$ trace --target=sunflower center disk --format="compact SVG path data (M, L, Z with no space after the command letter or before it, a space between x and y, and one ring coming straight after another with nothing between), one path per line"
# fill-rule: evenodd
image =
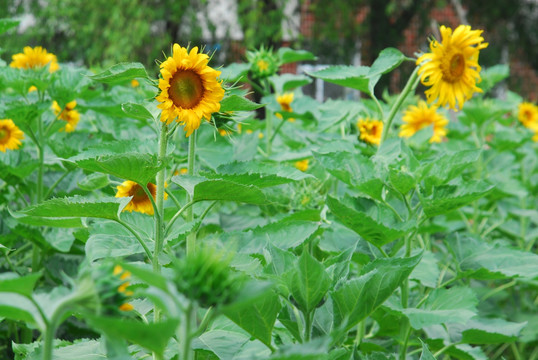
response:
M450 59L447 68L443 70L444 79L449 82L454 82L460 79L464 72L465 68L465 59L462 54L458 53L453 55L452 55Z
M203 96L204 90L202 81L199 75L192 71L178 71L173 77L170 82L169 95L175 105L185 109L191 109L199 103Z
M8 131L4 129L0 129L0 143L6 143L10 136Z
M129 194L131 196L133 196L133 201L138 201L143 200L146 196L146 194L144 190L141 186L137 184L131 190Z

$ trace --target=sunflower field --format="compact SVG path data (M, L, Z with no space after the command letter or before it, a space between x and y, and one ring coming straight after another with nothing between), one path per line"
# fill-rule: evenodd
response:
M230 360L266 359L277 360L480 360L493 359L538 360L538 107L523 96L509 90L500 98L493 90L510 75L508 65L480 67L479 54L488 49L487 34L466 24L453 28L439 26L440 39L430 39L429 48L413 57L391 47L384 49L370 66L333 66L299 75L281 73L282 65L304 61L316 62L316 54L300 49L262 47L248 51L243 62L224 66L205 47L172 45L157 62L161 71L153 73L135 59L97 71L64 62L44 47L26 47L0 61L0 359L65 360L79 359ZM301 90L316 80L361 92L360 101L344 99L318 101ZM376 95L377 82L404 64L415 68L401 92ZM3 33L18 23L3 18L0 29Z

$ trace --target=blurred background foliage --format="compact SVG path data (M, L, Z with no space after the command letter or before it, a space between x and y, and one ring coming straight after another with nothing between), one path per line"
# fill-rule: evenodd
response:
M244 59L244 51L264 45L279 47L284 40L290 46L310 50L320 57L320 63L355 63L358 55L363 63L370 64L380 51L387 46L396 47L404 41L404 31L413 22L418 22L419 31L427 36L434 35L432 20L429 16L431 10L448 6L465 8L463 19L477 28L485 28L490 46L481 56L481 64L488 65L508 62L506 53L525 58L534 70L538 70L538 0L493 1L483 0L334 0L298 0L291 16L299 16L303 22L305 13L314 17L315 24L306 36L302 30L290 38L283 32L282 25L291 14L283 10L290 2L285 0L229 0L230 10L237 12L237 23L242 33L241 40L233 40L228 34L217 39L215 21L224 21L223 17L209 17L208 12L214 7L223 5L217 0L19 0L0 0L0 17L12 17L22 19L20 27L0 36L1 58L9 63L12 54L20 52L25 45L41 45L58 56L60 62L74 62L92 67L105 67L121 61L140 61L156 72L155 59L163 59L163 52L168 53L173 42L196 45L206 44L206 51L218 50L219 61L226 63Z

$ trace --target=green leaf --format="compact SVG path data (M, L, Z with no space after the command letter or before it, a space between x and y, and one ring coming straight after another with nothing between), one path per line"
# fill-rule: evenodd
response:
M26 297L20 294L11 292L0 292L0 317L1 317L17 321L23 321L29 324L37 325L41 331L45 328L45 324L36 306Z
M455 178L466 170L473 167L471 166L478 161L482 150L464 150L453 153L443 153L427 162L422 165L418 172L421 178L427 183L426 187L442 185Z
M115 258L144 253L144 250L135 237L122 226L114 222L109 222L92 226L90 230L90 235L85 245L86 258L91 262L103 258ZM153 242L139 230L140 234L150 248L153 247Z
M224 200L241 202L253 204L267 204L267 199L261 190L255 186L239 184L231 181L219 179L208 179L203 177L183 175L172 177L172 181L182 187L191 195L191 199L196 202L207 200Z
M211 330L204 333L192 342L192 349L200 349L209 350L217 356L217 359L224 360L233 360L236 356L247 343L249 343L250 336L234 331L215 329L217 330Z
M432 252L426 250L419 264L415 268L411 274L409 279L417 280L424 286L432 288L437 288L437 282L440 276L441 272L439 268L437 260L435 256Z
M0 292L11 292L20 294L29 297L31 296L37 282L41 278L42 274L38 272L38 273L28 275L24 276L20 276L15 273L4 273L0 274Z
M67 160L75 163L81 168L88 170L112 175L124 179L130 180L144 185L154 181L155 175L167 164L158 162L157 155L149 153L143 153L141 148L140 153L132 150L133 146L137 143L128 144L124 142L118 142L109 146L108 144L96 146L73 157Z
M99 330L107 336L113 339L121 338L155 352L160 355L162 355L171 337L174 336L179 321L175 319L168 319L159 323L145 323L140 321L136 321L128 319L116 318L86 314L85 318L92 328Z
M503 344L517 341L519 335L522 329L526 326L527 322L519 323L510 322L500 319L492 319L481 318L470 320L465 326L465 330L462 331L462 342L472 344Z
M264 106L264 104L259 104L252 101L242 96L236 95L231 95L222 99L221 103L220 112L248 111L252 111Z
M14 213L10 211L10 214L18 223L42 227L42 226L51 227L74 228L83 228L84 226L80 218L45 218L37 216L27 216L23 214L19 213Z
M249 302L244 301L234 304L228 306L223 309L223 313L231 320L245 330L251 335L262 342L269 347L271 347L272 333L276 318L282 307L278 295L271 291L265 291L263 296L256 296L253 301Z
M530 279L534 279L538 277L538 255L528 252L513 249L503 246L493 246L484 242L480 239L470 236L461 236L457 235L446 240L451 250L454 254L459 264L458 268L462 271L462 275L480 279L499 279L515 277L521 277Z
M315 55L308 51L304 50L296 50L286 47L282 47L278 49L277 55L280 59L280 63L283 64L294 62L303 61L313 61L317 59Z
M485 196L493 190L494 186L490 185L483 181L468 181L463 184L455 185L445 185L434 187L430 196L422 196L419 192L419 197L425 213L430 217L447 213L466 205Z
M100 200L91 200L78 196L67 198L58 198L49 200L37 205L31 206L22 210L21 213L31 216L50 217L89 217L102 218L114 220L119 218L120 213L129 202L131 198L104 198Z
M370 67L362 66L357 67L351 66L336 65L311 73L307 74L313 77L319 78L330 83L358 90L370 94L369 85L369 75Z
M280 94L311 83L312 79L304 75L289 74L287 72L286 74L276 75L269 78L273 85L276 93Z
M319 262L307 251L303 248L303 252L289 278L288 279L288 287L292 295L296 301L299 309L309 315L320 303L329 289L331 284L331 280L329 276L326 272L324 266Z
M431 325L450 323L459 323L464 324L476 314L478 301L471 288L455 288L446 289L439 288L432 291L429 296L423 308L410 308L402 309L399 303L388 304L388 307L395 311L404 315L408 318L412 327L418 330Z
M232 83L238 81L242 81L246 79L249 68L250 70L250 65L247 63L233 63L229 65L219 69L221 72L220 78L228 82Z
M407 258L383 258L377 259L365 266L361 271L358 277L343 283L340 287L331 293L334 308L335 320L335 325L346 321L344 329L349 330L372 313L376 308L385 302L394 291L409 275L413 269L420 261L422 254L418 254Z
M92 173L77 183L80 189L87 191L92 191L100 189L106 187L110 183L108 175L99 173Z
M327 204L331 211L342 224L354 231L367 241L378 247L380 247L397 239L403 236L415 226L414 222L403 222L396 218L393 212L386 206L371 200L358 198L354 199L348 196L340 200L329 195L327 198Z
M482 89L484 93L489 91L498 83L508 77L510 73L509 66L505 64L499 64L488 68L484 69L480 72L481 82L477 86Z
M129 102L121 105L121 108L125 114L132 118L140 120L154 120L154 118L151 112L144 106L139 104Z
M8 18L3 18L1 19L0 20L0 34L4 33L10 29L15 27L19 25L20 21L21 20L17 20Z
M407 57L400 51L398 49L389 47L382 50L379 55L371 66L369 72L369 76L372 77L376 75L385 74L391 71L400 65Z
M143 64L136 62L130 63L121 63L114 65L108 69L100 73L95 75L89 76L94 81L112 84L131 80L135 78L148 78L146 70Z
M384 185L382 180L379 177L379 172L375 170L373 162L365 156L344 151L336 151L338 152L322 153L312 152L316 158L328 172L343 182L356 188L365 194L377 200L381 200L381 193Z
M419 360L436 360L432 353L430 351L427 345L421 340L422 346L422 351L421 356Z

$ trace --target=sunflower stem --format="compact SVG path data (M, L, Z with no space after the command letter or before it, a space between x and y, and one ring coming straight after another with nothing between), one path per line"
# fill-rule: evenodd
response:
M266 115L266 140L266 152L269 157L271 155L272 145L272 112L267 110Z
M416 67L405 86L403 90L392 107L387 118L384 123L382 135L381 139L380 144L384 142L388 136L394 117L404 101L411 91L414 91L420 79L418 73L419 67ZM379 145L378 149L381 147Z
M195 173L194 171L195 165L195 159L196 141L197 129L189 137L188 163L188 175L192 177ZM187 255L194 254L196 246L196 230L194 229L187 235L186 250ZM194 212L192 206L188 208L187 221L194 222ZM187 203L191 203L192 200L190 195L187 194Z

